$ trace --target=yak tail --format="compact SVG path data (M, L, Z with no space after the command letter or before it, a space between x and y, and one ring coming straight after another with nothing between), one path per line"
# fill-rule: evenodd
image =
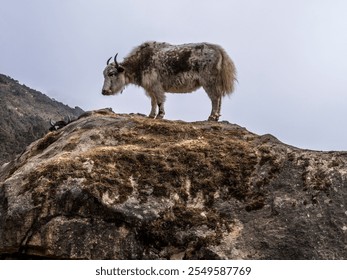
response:
M236 75L237 72L234 63L225 51L225 50L220 47L219 48L221 56L219 64L219 86L220 92L222 96L229 95L234 91L234 85L237 80Z

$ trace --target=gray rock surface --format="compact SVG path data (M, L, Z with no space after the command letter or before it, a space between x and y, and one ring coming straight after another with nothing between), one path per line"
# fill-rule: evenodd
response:
M225 122L200 122L188 123L179 121L153 120L137 115L118 115L106 109L87 113L61 130L49 133L29 146L21 156L0 169L0 255L2 259L23 258L84 259L347 259L347 152L322 152L303 150L283 144L271 135L258 136L236 125Z

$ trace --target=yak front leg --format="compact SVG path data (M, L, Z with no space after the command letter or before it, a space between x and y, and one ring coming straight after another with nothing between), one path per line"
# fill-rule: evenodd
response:
M151 118L155 118L157 113L157 101L155 96L154 95L150 95L151 101L151 111L148 117Z
M164 117L165 113L164 105L165 101L165 95L164 93L160 93L156 95L158 108L159 108L159 112L157 116L155 117L158 119L162 119Z
M155 117L158 119L163 119L164 115L165 115L164 104L165 103L158 103L159 112L157 116Z

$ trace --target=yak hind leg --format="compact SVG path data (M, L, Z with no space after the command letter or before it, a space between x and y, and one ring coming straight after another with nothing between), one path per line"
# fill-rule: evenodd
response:
M209 94L210 100L211 98L212 108L211 113L208 119L208 121L218 121L220 116L221 104L221 98L220 96L216 97L217 96L210 96Z
M211 113L208 119L208 121L218 121L220 116L221 106L221 101L222 97L215 88L214 85L210 86L211 85L204 85L203 87L205 91L209 97L211 101L212 108Z

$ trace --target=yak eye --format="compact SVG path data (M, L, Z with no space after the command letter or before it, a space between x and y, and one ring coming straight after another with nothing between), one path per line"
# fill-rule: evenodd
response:
M116 75L116 73L115 72L111 72L107 74L109 75L107 76L111 77Z

